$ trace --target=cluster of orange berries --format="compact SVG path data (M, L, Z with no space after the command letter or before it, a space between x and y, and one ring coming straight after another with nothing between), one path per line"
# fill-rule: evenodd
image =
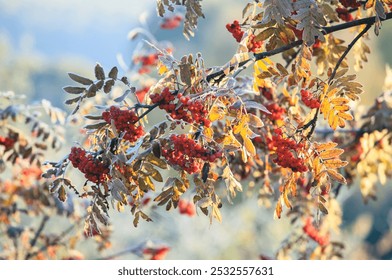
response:
M215 151L207 149L190 138L186 134L176 135L170 135L170 147L162 149L162 155L171 165L175 165L180 167L188 173L192 174L200 171L202 166L202 161L206 161L213 162L218 158L222 157L222 151Z
M238 42L240 42L244 34L244 32L242 31L240 26L238 20L234 20L232 24L226 24L226 28L232 35L236 40Z
M4 137L0 136L0 145L4 146L6 150L11 149L14 145L16 141L17 140L8 137Z
M254 52L255 53L259 52L262 46L263 42L264 41L256 41L256 36L252 34L250 36L249 34L248 40L247 47L250 52Z
M259 91L267 100L272 101L273 99L273 89L268 87L259 87Z
M278 105L277 103L271 103L267 105L266 104L266 108L271 112L271 114L267 114L267 117L271 119L272 120L282 120L284 119L284 115L286 112L286 110Z
M188 201L184 199L180 199L178 203L178 206L180 214L182 214L187 215L191 217L195 215L196 214L195 205L190 201Z
M123 138L131 142L134 142L141 137L144 133L143 126L136 126L135 124L139 119L135 112L131 110L121 110L119 107L111 106L109 110L102 113L103 118L109 125L113 121L116 128L119 132L125 132Z
M136 91L135 94L138 100L138 101L142 103L144 101L145 97L146 93L147 94L150 89L150 87L148 86L146 87L144 87Z
M347 22L353 21L354 19L354 18L347 8L343 8L340 7L336 8L336 10L337 14L338 12L338 17L344 21Z
M285 168L290 168L294 172L306 172L308 169L305 164L304 159L298 157L299 152L304 148L304 143L296 143L294 139L287 138L283 138L282 134L283 134L282 130L278 128L274 130L275 134L271 138L267 138L267 145L269 150L276 152L276 157L273 162Z
M241 42L241 40L244 34L244 31L242 31L240 26L238 20L234 20L230 25L230 23L226 24L226 28L232 35L236 40L237 42ZM262 47L263 42L261 41L256 41L256 37L254 34L250 34L248 38L247 47L249 52L255 52L253 53L259 52L261 47Z
M109 172L109 168L100 161L96 159L90 154L87 153L84 149L77 147L72 147L71 152L68 158L74 167L79 169L84 174L86 179L92 182L97 183L103 182L108 176Z
M304 104L308 107L312 109L321 107L320 106L320 101L316 98L314 98L312 94L309 91L305 90L301 90L301 99Z
M211 126L211 121L207 117L208 111L205 107L203 102L199 100L191 100L189 96L183 96L180 92L177 96L179 101L182 105L179 105L174 102L176 96L172 94L168 88L165 88L161 94L155 93L150 96L152 103L159 104L159 108L166 111L173 119L178 120L182 120L188 123L193 123L202 124L207 127Z
M316 229L312 223L312 222L311 218L307 218L307 219L304 226L303 225L303 230L305 233L307 235L312 239L322 246L325 246L329 244L329 236L324 236L320 235L319 231Z
M151 248L144 248L142 252L144 256L145 255L148 256L149 259L152 260L164 260L167 254L170 250L170 248L166 246L159 246L161 247Z
M138 70L139 74L151 73L151 68L152 66L156 66L158 63L158 61L159 55L156 53L146 55L138 56L133 59L134 63L140 63L140 69Z
M356 0L339 0L340 3L346 8L356 8L360 6L361 4Z

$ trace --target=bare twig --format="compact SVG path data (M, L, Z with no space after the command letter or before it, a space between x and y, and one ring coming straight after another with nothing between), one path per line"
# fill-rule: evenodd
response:
M347 29L353 27L365 24L368 25L373 25L376 20L376 16L360 19L345 23L332 26L324 27L322 29L323 34L328 34ZM264 52L256 54L254 59L255 61L263 59L283 52L291 49L295 47L300 46L303 42L303 40L297 40L289 44L274 50ZM225 75L223 70L211 74L206 77L207 81L210 81L215 78ZM386 14L386 18L380 21L388 20L392 18L392 12ZM251 60L251 58L240 63L239 67L243 66ZM231 67L230 70L234 69L234 67Z
M348 54L351 50L352 48L359 39L371 28L372 24L368 23L364 29L360 32L348 46L347 48L339 59L335 66L333 71L330 77L329 78L329 84L333 80L335 76L337 71L344 59Z
M33 238L30 242L31 249L32 247L33 249L36 244L40 235L44 229L49 219L49 216L45 215L42 220L40 225L37 230ZM30 258L30 256L31 252L28 252L25 257L26 260Z

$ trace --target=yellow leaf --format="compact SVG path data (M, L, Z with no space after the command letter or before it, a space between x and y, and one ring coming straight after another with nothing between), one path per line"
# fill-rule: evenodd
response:
M341 155L344 151L343 149L329 149L331 150L327 150L320 153L319 156L323 159L329 159L337 157Z
M282 194L284 203L285 203L286 207L289 207L287 208L292 209L292 206L288 198L288 194L287 190L284 190Z
M339 88L336 88L332 89L332 90L328 92L327 97L330 98L337 93L338 89Z
M249 120L249 119L248 115L243 115L237 125L235 125L233 129L233 133L236 134L240 133L241 131L245 129L246 131L247 127L247 124Z
M282 205L280 199L279 199L276 205L274 215L274 219L280 219L281 217L282 209Z
M353 116L351 114L342 112L338 112L338 116L343 119L346 120L351 121L349 120L353 120Z
M339 97L334 99L333 98L330 102L332 103L330 104L339 105L347 104L349 101L349 99L343 97Z
M328 169L327 172L328 174L332 179L344 184L346 184L346 181L344 177L336 171L332 169Z
M326 120L328 116L328 114L330 111L330 104L328 100L328 99L325 98L322 102L321 105L320 109L322 114L324 115L324 120Z
M338 105L334 106L334 109L338 111L348 111L350 108L350 106L346 105Z
M316 176L321 172L321 169L322 165L320 163L320 159L319 157L315 157L313 161L313 169Z
M213 137L214 133L212 128L210 127L204 127L204 134L207 138L208 139L213 139Z
M246 135L242 133L241 135L243 139L244 143L244 145L246 149L249 153L251 156L255 156L256 154L256 150L252 142L247 135Z
M160 63L158 65L158 74L161 75L162 75L169 71L169 70L164 64Z
M338 118L338 124L340 128L344 128L345 127L345 123L343 119L342 118Z
M233 145L239 148L240 146L241 148L241 144L235 137L232 133L231 131L230 133L226 135L223 141L223 145Z
M375 2L375 0L368 0L366 3L366 9L368 9L374 6Z
M249 125L253 126L254 127L260 128L264 126L264 125L261 119L257 116L253 114L248 114L249 118Z
M339 159L328 159L330 160L325 160L324 163L325 167L330 168L336 169L339 168L346 166L349 163L346 161L342 161Z
M335 115L333 110L331 110L328 116L328 123L333 130L337 130L336 129L338 125L339 117L336 115Z
M333 148L337 146L338 144L334 142L329 142L325 143L314 143L316 149L320 152L324 150L328 150Z
M209 115L209 118L211 122L218 120L219 120L223 119L224 115L224 114L223 110L218 107L219 106L213 106L215 107L211 108Z
M263 60L258 60L255 64L257 68L261 69L263 71L268 71L268 66L263 62L267 60L265 59L261 59Z

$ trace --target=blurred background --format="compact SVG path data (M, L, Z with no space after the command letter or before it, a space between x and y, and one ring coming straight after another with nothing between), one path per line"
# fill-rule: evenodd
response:
M235 42L225 28L225 24L240 18L243 7L248 1L229 0L221 1L203 1L203 8L206 18L200 20L195 36L188 42L182 35L182 27L172 30L163 30L158 27L163 20L156 16L155 1L119 0L106 1L100 0L35 0L0 0L0 91L12 90L17 94L27 95L28 102L44 98L68 111L64 104L66 95L61 88L71 83L66 72L74 72L91 78L94 65L98 62L106 69L119 65L118 56L122 56L125 62L130 62L133 45L127 38L129 31L136 27L147 25L157 39L172 41L174 48L174 55L177 59L186 54L201 52L208 66L222 65L230 59L236 48ZM127 210L123 213L111 212L111 220L113 224L113 246L98 256L90 243L85 241L86 258L94 259L110 255L148 240L163 242L172 248L167 259L256 259L261 254L272 257L289 231L289 219L273 220L273 211L258 207L256 195L249 196L245 193L238 197L233 205L226 203L223 208L223 223L213 222L212 226L204 215L192 217L181 215L176 211L165 213L153 214L154 223L141 222L138 228L133 228L131 215ZM345 259L392 259L392 194L391 181L378 188L378 200L364 204L358 187L344 188L339 198L343 206L343 225L341 235L333 236L333 240L344 241L347 246L344 252ZM375 97L381 93L385 74L385 64L392 64L392 22L385 22L378 37L371 33L368 43L372 51L368 57L369 61L358 75L366 91L362 96L362 104L368 106L372 104ZM129 253L120 257L125 259L139 258ZM62 158L62 154L53 155L53 159ZM140 22L140 17L145 18L145 23ZM52 227L60 226L53 223Z

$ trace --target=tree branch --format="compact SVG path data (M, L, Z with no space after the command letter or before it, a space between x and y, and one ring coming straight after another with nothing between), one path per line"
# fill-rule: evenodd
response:
M372 24L368 23L364 29L360 32L348 46L347 48L339 59L335 66L333 71L328 81L329 83L333 80L335 76L337 71L341 64L344 59L348 54L357 41L371 28Z
M33 248L36 244L40 235L44 229L47 222L48 222L49 218L49 216L45 215L42 220L40 225L37 230L33 238L30 243L31 248ZM25 258L26 260L30 258L30 252L26 254Z
M325 35L357 26L365 24L372 26L376 20L376 16L360 19L349 22L331 26L320 28ZM289 44L279 48L269 51L262 52L254 55L254 60L256 61L278 54L291 49L295 47L300 46L303 42L303 40L298 40L292 42ZM206 77L208 82L217 77L224 75L224 71L222 70L211 74ZM392 12L386 14L386 19L379 19L382 21L388 20L392 18ZM239 67L245 66L244 65L253 59L249 59L239 63ZM230 67L230 71L234 69L234 67Z

